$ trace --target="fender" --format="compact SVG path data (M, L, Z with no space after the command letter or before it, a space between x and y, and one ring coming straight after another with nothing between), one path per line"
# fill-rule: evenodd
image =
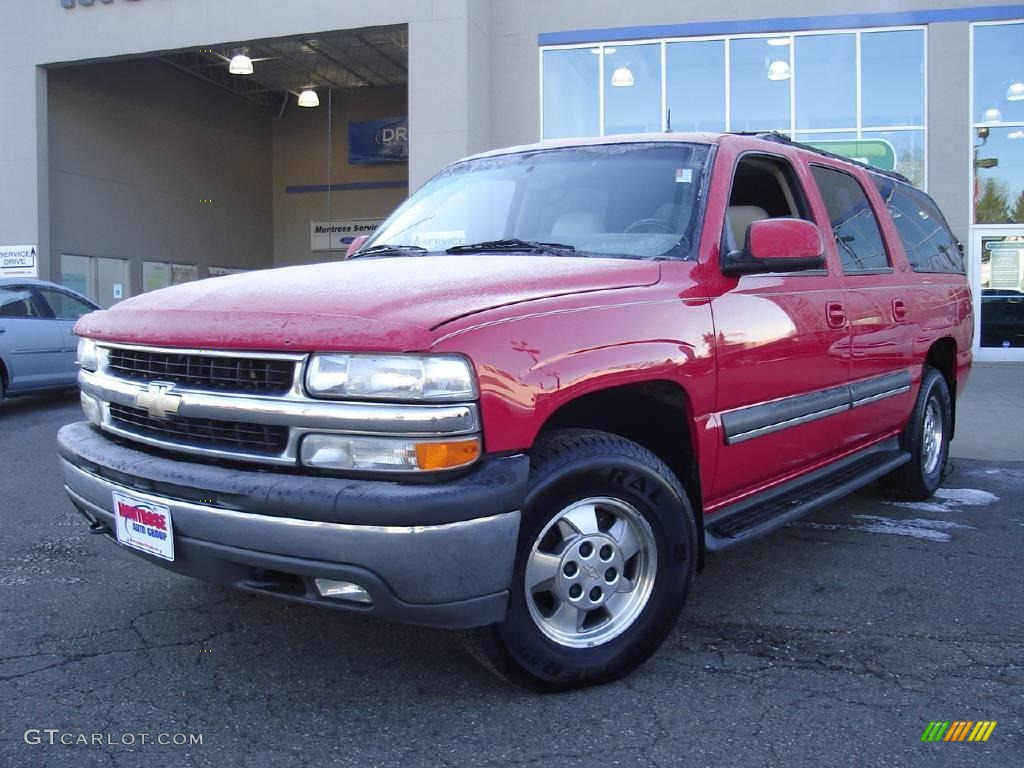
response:
M716 373L714 355L714 338L710 306L705 299L681 299L677 292L633 289L611 292L618 302L566 308L564 301L555 307L534 307L533 314L495 319L478 318L476 324L451 333L435 343L434 351L458 351L471 357L479 376L485 447L491 453L528 450L543 425L559 408L584 395L624 385L660 381L676 383L685 395L692 443L699 460L701 475L713 471L720 435L715 410Z

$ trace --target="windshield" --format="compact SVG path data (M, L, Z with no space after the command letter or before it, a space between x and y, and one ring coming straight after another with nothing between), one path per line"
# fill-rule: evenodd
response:
M474 249L456 247L487 243L486 249L528 250L527 243L540 253L630 257L634 258L689 257L701 210L710 149L709 145L674 142L603 145L539 150L466 161L445 169L405 202L360 250L397 246L409 249L392 255L414 255L425 252L466 252Z

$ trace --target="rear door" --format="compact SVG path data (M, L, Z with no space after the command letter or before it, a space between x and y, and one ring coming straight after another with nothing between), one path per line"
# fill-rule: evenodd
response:
M912 307L914 303L905 267L901 262L895 269L893 256L887 247L879 219L879 212L872 202L873 192L859 175L834 165L813 161L810 166L820 201L830 225L831 237L826 238L842 270L846 305L851 332L850 373L852 411L848 421L851 440L861 443L900 428L910 410L913 340Z
M14 392L57 386L60 380L56 372L61 365L64 345L60 330L28 285L0 285L0 355L7 372L8 390Z
M712 264L707 283L712 300L718 370L718 408L723 437L710 507L717 507L812 467L843 449L842 413L848 409L848 391L850 330L846 319L844 290L835 264L830 261L825 269L792 273L725 276ZM719 252L743 248L748 225L761 218L796 217L815 221L804 190L811 183L806 167L795 165L789 157L756 151L743 153L735 161ZM731 162L724 151L718 162Z
M74 326L80 317L99 308L72 293L54 287L40 286L32 286L38 298L43 301L54 318L53 322L58 329L61 341L61 350L59 355L54 361L53 376L61 383L73 385L78 377L75 362L78 338L73 333Z

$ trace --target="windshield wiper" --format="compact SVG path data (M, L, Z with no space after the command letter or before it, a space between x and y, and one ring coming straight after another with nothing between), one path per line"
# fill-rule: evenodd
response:
M451 254L474 252L488 252L521 251L536 253L545 253L559 256L572 254L576 250L574 246L566 244L545 242L529 241L513 238L479 242L478 243L457 245L446 249L446 253Z
M418 256L427 253L427 249L420 246L411 245L379 244L366 249L361 250L351 256L349 260L370 255Z

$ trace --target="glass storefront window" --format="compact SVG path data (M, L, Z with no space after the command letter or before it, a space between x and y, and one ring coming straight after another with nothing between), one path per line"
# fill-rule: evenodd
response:
M600 48L547 49L543 53L543 138L561 138L577 136L593 136L599 134L599 60Z
M675 131L777 131L883 168L902 172L920 187L925 185L925 32L923 28L888 29L654 40L640 43L607 43L586 47L544 49L542 53L543 138L661 132L670 113Z
M873 141L880 140L885 142L892 147L895 160L895 165L893 169L904 175L916 186L924 188L925 182L925 131L921 130L882 131L875 131L863 130L861 136L861 141Z
M1024 23L980 25L974 26L973 57L973 122L978 123L1024 123Z
M772 45L773 41L784 38L759 37L734 39L730 41L730 131L746 131L791 130L790 102L790 80L792 72L790 57L790 45Z
M605 135L632 133L657 132L662 131L661 110L661 44L643 44L639 45L622 45L604 48L604 105L605 109L604 128Z
M980 317L980 346L991 348L1024 348L1024 235L993 235L981 236L980 272L981 302Z
M1024 127L982 127L974 129L975 201L974 224L1024 224Z
M72 254L61 254L61 284L84 295L101 306L107 308L130 296L130 265L127 259L85 256Z
M857 125L857 107L856 34L830 34L798 36L794 38L796 129L846 128Z
M702 131L717 132L726 130L725 99L725 40L705 40L670 43L666 44L666 77L667 107L670 111L673 131Z
M924 33L917 29L870 32L861 32L861 118L864 127L924 126Z
M196 280L198 276L198 267L194 265L146 261L143 265L143 291L149 291Z

